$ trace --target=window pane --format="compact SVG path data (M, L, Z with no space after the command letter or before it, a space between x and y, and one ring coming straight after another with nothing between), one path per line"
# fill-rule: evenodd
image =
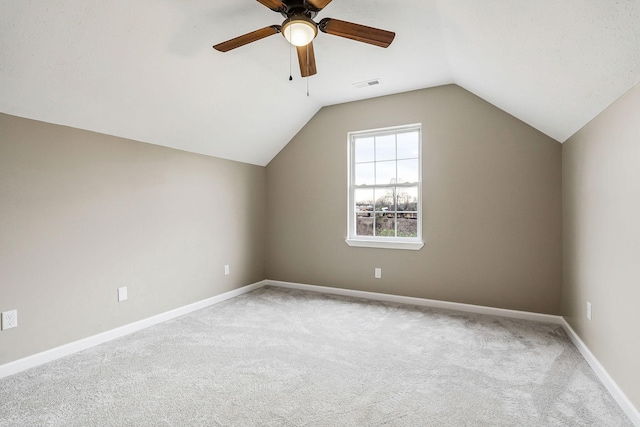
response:
M397 217L397 229L398 237L417 237L418 227L418 216L417 212L418 206L418 187L403 188L400 188L397 195L399 211L412 211L410 212L398 212Z
M373 228L374 218L371 213L367 214L363 213L356 213L356 235L363 236L373 236Z
M355 139L355 163L370 162L375 161L374 154L374 137L369 137L367 138L359 138Z
M395 216L392 212L391 214L376 214L375 235L378 236L395 237Z
M395 135L387 135L385 136L380 136L375 138L375 147L376 161L393 160L396 158L396 150Z
M375 163L364 163L360 164L355 164L355 185L375 185L374 173L375 175Z
M396 181L396 161L385 161L383 162L376 162L376 176L375 178L376 184L394 184Z
M395 190L387 188L375 188L375 211L390 211L394 210L395 204Z
M373 211L373 207L374 193L373 189L355 189L355 212L369 212Z
M398 174L397 181L399 183L417 183L419 180L419 159L413 159L411 160L399 160L397 163Z
M417 211L418 191L418 187L413 187L405 188L399 187L397 196L398 202L398 211Z
M403 133L397 135L397 159L418 158L419 156L419 134L416 130L415 132L411 132Z
M397 217L398 237L417 237L417 213L401 213L399 212Z

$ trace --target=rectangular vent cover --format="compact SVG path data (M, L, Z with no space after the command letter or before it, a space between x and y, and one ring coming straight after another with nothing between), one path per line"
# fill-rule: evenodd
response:
M377 79L374 79L362 82L357 83L353 83L356 88L363 88L377 85L381 84L381 83L380 79L376 78Z

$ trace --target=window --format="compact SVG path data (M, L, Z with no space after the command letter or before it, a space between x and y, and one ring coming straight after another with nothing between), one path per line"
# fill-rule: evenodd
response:
M417 250L423 247L421 229L421 124L382 129L349 133L349 186L348 233L347 244L354 246Z

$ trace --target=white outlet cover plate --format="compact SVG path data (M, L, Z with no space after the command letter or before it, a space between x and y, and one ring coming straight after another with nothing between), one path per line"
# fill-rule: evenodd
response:
M375 268L375 278L380 279L381 277L381 268Z
M17 319L17 310L10 310L12 311L3 312L2 315L2 330L4 330L17 327L18 324Z
M119 288L118 289L118 301L121 302L127 300L128 296L127 287L121 287Z
M229 265L225 265L224 268L225 275L229 275L230 273L230 267Z

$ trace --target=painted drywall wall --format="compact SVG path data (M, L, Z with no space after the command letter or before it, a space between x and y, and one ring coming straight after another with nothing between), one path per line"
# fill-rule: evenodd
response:
M637 116L640 111L640 86L636 86L563 144L563 273L562 314L635 406L640 409L640 342L637 337L640 320L640 123ZM586 302L592 303L592 321L586 319Z
M450 85L323 108L267 166L268 208L267 275L270 279L418 297L553 314L559 314L562 272L561 261L561 144L459 87ZM422 122L423 130L423 228L424 247L418 251L350 247L345 242L347 231L347 132ZM374 279L374 267L382 267L382 279Z
M5 363L170 310L264 279L264 242L265 168L193 154L85 131L0 114L0 311L18 309L19 327L0 332L0 364ZM128 286L128 301L117 303L117 287ZM224 264L230 264L231 275L224 276Z

